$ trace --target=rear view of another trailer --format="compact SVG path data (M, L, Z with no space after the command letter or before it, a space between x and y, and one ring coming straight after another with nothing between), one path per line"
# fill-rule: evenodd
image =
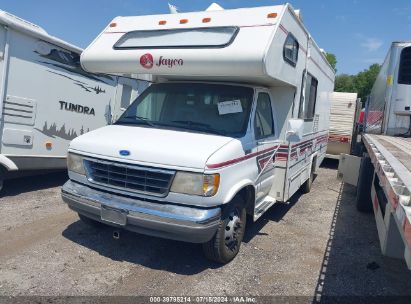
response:
M341 153L351 154L353 143L353 139L355 139L356 124L361 110L361 101L357 97L357 93L333 92L330 97L331 104L330 117L330 127L326 158L339 159Z
M404 259L409 269L411 269L411 204L410 199L411 183L411 46L411 42L394 42L388 53L366 104L365 117L365 132L361 135L362 157L348 156L346 160L340 163L339 172L344 181L357 186L357 194L356 203L358 211L374 213L382 254L394 258ZM352 178L358 175L358 179Z

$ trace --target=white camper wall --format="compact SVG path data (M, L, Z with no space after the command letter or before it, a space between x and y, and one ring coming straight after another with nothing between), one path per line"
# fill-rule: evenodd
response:
M105 115L109 109L110 102L114 100L114 95L116 80L110 76L96 76L85 73L71 58L72 52L9 28L9 48L8 69L3 112L4 125L2 131L1 153L11 158L20 169L32 169L52 167L64 167L67 150L70 140L76 136L107 124L109 116ZM47 162L40 162L44 158L49 158ZM37 161L32 157L38 157Z
M307 56L307 51L306 53L308 36L294 15L293 15L288 6L284 6L281 17L277 21L275 34L265 55L266 73L275 79L279 79L286 84L293 86L297 88L300 87L302 79L302 73L306 66ZM293 66L284 60L284 44L289 34L293 35L297 40L300 46L299 48L298 59L296 66ZM300 92L296 92L297 97L299 97Z

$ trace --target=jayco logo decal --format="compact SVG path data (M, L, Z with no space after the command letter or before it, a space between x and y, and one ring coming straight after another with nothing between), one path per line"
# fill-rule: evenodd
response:
M148 53L146 53L140 57L140 63L143 67L147 69L151 69L152 68L154 64L154 60L152 55Z
M185 65L183 59L173 58L164 58L162 55L155 64L158 67L165 66L169 68L173 68L175 66L181 66ZM154 60L153 56L149 53L146 53L140 57L140 63L143 67L147 69L151 69L152 68L154 64Z
M160 58L156 64L156 66L160 67L161 66L167 66L168 68L172 68L172 67L177 65L178 66L183 66L184 62L183 63L183 59L171 59L165 58L162 56L160 56Z

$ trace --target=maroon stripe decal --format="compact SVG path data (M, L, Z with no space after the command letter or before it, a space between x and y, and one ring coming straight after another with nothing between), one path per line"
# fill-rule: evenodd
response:
M275 25L275 23L269 23L267 24L253 25L249 25L239 26L240 28L255 27L271 26Z
M321 67L311 56L310 58L311 60L318 68L327 78L333 82L334 81Z
M287 36L289 32L282 24L279 24L279 27Z
M212 169L220 168L226 166L234 164L254 157L265 153L271 151L275 150L278 146L279 145L275 146L274 146L261 151L256 152L248 154L244 156L230 160L223 162L215 164L206 164L207 168Z
M276 149L277 148L284 148L288 149L288 145L278 145L266 149L261 151L251 153L244 156L223 162L215 164L206 164L207 168L212 169L220 168L226 166L234 164L268 152ZM320 143L328 141L328 134L325 134L296 144L291 147L294 148L303 144L307 144L308 143L312 145L312 140L317 140L316 145ZM288 160L288 153L278 153L277 151L275 158L277 160ZM304 152L309 149L312 149L312 147L308 147L301 149L300 154ZM295 151L291 153L291 159L298 155Z

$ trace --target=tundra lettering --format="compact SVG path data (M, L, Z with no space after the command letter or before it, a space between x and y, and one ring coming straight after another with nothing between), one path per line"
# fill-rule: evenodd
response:
M86 106L84 106L77 104L70 103L63 101L59 101L60 105L60 109L63 110L69 111L86 114L87 115L95 115L95 111L94 108L90 108Z

